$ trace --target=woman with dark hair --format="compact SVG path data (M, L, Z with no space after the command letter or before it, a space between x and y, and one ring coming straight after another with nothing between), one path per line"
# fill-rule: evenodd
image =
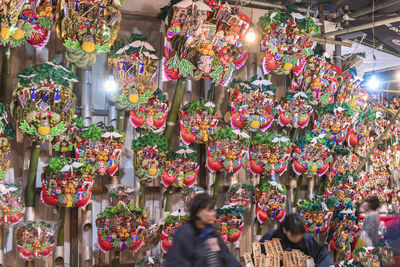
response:
M240 264L230 252L222 239L212 225L216 214L215 207L215 200L206 193L202 193L195 196L190 209L190 221L177 230L173 237L173 245L166 255L166 267L240 267Z
M313 258L315 263L316 267L329 267L331 263L331 257L329 251L324 247L318 244L315 240L311 235L305 233L304 222L300 216L296 214L291 214L286 216L284 220L276 231L271 231L262 237L260 241L262 243L266 240L271 240L274 238L279 238L282 246L283 250L291 250L296 249L301 251L305 254ZM265 249L261 246L263 251Z
M380 201L378 197L376 196L371 196L365 200L362 206L362 208L367 214L363 223L360 236L361 236L362 232L365 232L368 236L372 244L367 244L372 246L376 244L379 240L379 235L378 235L380 220L378 211L377 211L380 206Z

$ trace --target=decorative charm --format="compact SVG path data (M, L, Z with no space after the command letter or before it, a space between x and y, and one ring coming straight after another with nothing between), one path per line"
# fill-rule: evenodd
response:
M19 47L25 43L25 38L31 38L34 30L31 24L25 21L19 17L25 3L25 0L5 0L0 3L0 14L1 12L0 21L0 44L4 46L8 45L12 47Z
M172 186L177 187L181 187L185 186L189 187L193 186L196 181L199 170L197 155L197 151L193 150L189 148L187 149L180 147L169 152L166 160L166 164L165 169L161 176L161 181L164 185L166 187Z
M82 128L84 128L83 119L79 117L75 117L72 121L70 125L68 125L66 130L64 133L57 136L52 139L52 147L55 151L63 153L74 151L75 147L76 141L80 135L81 137L82 132Z
M296 128L301 127L299 128L304 128L307 126L313 112L313 107L309 105L302 99L308 99L308 96L302 92L292 95L288 94L287 101L282 102L278 107L279 113L279 123L282 127L286 126L290 126Z
M361 163L361 158L355 154L347 150L348 154L343 154L337 153L331 167L331 177L338 175L338 176L342 176L354 173L355 171Z
M148 224L144 211L138 208L132 203L128 205L123 202L119 202L112 206L108 206L104 211L98 214L96 221L97 232L98 236L97 240L99 248L104 252L115 250L119 251L128 249L137 252L144 243L144 238Z
M231 127L227 127L216 131L212 137L207 149L207 168L212 172L220 171L233 172L237 173L241 168L244 160L247 156L250 143L250 139L248 134L235 129Z
M354 221L350 219L346 219L338 225L333 235L333 237L329 245L329 249L336 252L336 257L337 261L347 260L351 257L352 245L355 240L357 240L358 234L360 229Z
M282 221L285 217L286 195L287 192L285 186L275 181L268 181L262 184L261 188L256 190L256 197L255 201L257 206L255 210L257 218L260 224L262 224L268 219L274 219L278 221Z
M176 230L182 226L185 223L189 221L189 216L179 211L180 212L174 212L170 214L168 214L164 221L164 223L161 228L161 248L165 254L171 248L173 244L173 236Z
M329 224L333 214L333 211L337 204L337 200L332 197L327 197L323 197L315 198L303 201L297 204L298 206L297 213L302 216L305 222L305 226L306 232L310 233L319 234L324 234L329 228Z
M307 57L313 55L311 34L319 34L320 28L312 17L306 17L297 12L297 7L293 5L286 5L286 10L282 11L277 9L271 9L266 15L259 17L259 26L263 36L261 43L261 48L264 52L263 65L264 75L272 72L288 74L292 72L296 75L301 72L304 67Z
M258 174L271 175L277 175L281 176L287 169L288 164L290 159L290 155L292 150L292 144L289 138L283 135L266 132L263 134L257 134L253 137L252 144L250 149L249 164L249 168L252 173L256 175Z
M108 189L108 193L110 197L109 202L111 206L115 206L118 202L122 202L126 204L127 205L132 202L134 201L135 188L133 187L122 185L106 185L107 189Z
M60 0L58 3L58 11L56 23L57 35L63 41L66 48L65 57L67 61L74 64L80 68L87 66L91 66L95 64L97 54L109 51L117 36L120 28L121 13L118 9L123 1L115 0L108 1L100 0L96 1Z
M95 172L100 175L108 174L112 177L118 169L119 163L121 159L124 136L112 127L105 130L103 123L98 125L91 125L83 132L82 137L83 139L78 142L75 152L76 158L84 162L90 163L94 165Z
M85 207L89 202L91 198L93 183L93 165L86 163L82 163L76 160L68 158L51 157L48 165L43 168L42 181L42 189L41 196L42 202L46 205L51 206L53 205L65 207Z
M256 131L260 130L264 132L266 130L271 126L277 111L275 108L276 102L274 95L277 88L270 86L271 82L267 80L258 80L256 76L249 81L234 80L230 84L230 100L231 124L233 128L244 129L252 131Z
M232 205L237 205L246 208L253 196L254 192L254 186L251 184L240 183L236 183L231 185L227 193L227 201Z
M47 62L40 65L31 65L18 74L19 81L18 88L14 90L10 107L11 113L18 123L18 127L34 139L43 141L47 140L51 137L61 135L67 128L73 117L75 110L75 96L69 88L72 82L77 82L75 75L64 67L53 62Z
M215 220L216 227L222 238L226 242L228 241L232 243L236 243L239 239L241 235L244 224L243 219L245 212L244 208L239 205L225 205L217 209L216 222Z
M179 111L180 123L180 136L183 142L187 145L194 143L207 143L209 139L215 132L215 128L218 123L218 121L216 113L217 109L216 105L212 102L208 100L197 99L184 106L182 110Z
M22 192L23 188L12 184L0 184L0 226L6 226L13 225L19 223L23 218L25 211L25 204L23 199Z
M165 168L165 159L168 148L168 143L165 137L160 135L154 134L153 132L149 132L147 135L143 135L136 139L132 141L132 149L135 153L134 158L134 165L136 170L135 174L139 179L142 183L147 183L151 182L156 178L162 174Z
M26 260L33 260L43 258L49 256L55 244L55 233L56 229L55 225L44 221L27 221L17 229L17 243L20 256Z
M204 189L195 185L191 186L193 187L183 187L182 192L182 198L187 207L190 207L192 203L194 198L197 194L204 193L205 191Z
M114 80L118 81L119 86L117 90L111 93L110 98L111 101L116 103L117 109L129 111L137 106L137 105L146 104L153 95L157 87L158 74L157 69L157 58L155 49L147 41L146 37L142 35L132 34L130 38L114 45L111 49L110 53L112 56L109 60L109 65L111 62L113 69L113 74Z
M169 111L168 107L168 103L165 96L160 89L157 89L153 97L149 99L147 103L140 104L135 106L130 112L130 122L133 127L137 128L141 127L147 130L150 130L156 133L163 132L166 124L166 119Z
M325 134L316 135L316 134L312 132L307 134L300 139L296 141L296 144L293 149L293 154L292 165L294 170L296 174L300 175L304 173L311 175L316 175L321 176L328 172L330 165L330 163L333 159L331 155L331 150L327 146L327 139L325 138Z
M351 124L351 117L354 112L350 109L346 109L339 106L335 106L332 104L325 109L321 107L319 114L317 118L314 122L313 129L316 133L322 134L326 134L328 139L332 142L334 142L341 145L347 136L348 130Z
M291 87L291 93L295 90L300 89L305 92L311 91L314 104L320 104L318 105L324 106L328 105L334 102L335 95L343 80L342 76L342 72L340 68L327 62L327 61L315 57L309 59L305 65L301 72L297 73L293 77Z
M182 1L174 5L169 7L169 17L161 15L162 19L167 18L165 22L165 33L167 40L164 50L165 52L164 73L167 80L177 79L183 77L191 76L196 79L205 78L210 78L212 83L224 85L228 84L234 69L240 68L245 62L248 55L248 51L242 41L250 26L250 19L245 15L238 12L237 7L231 7L228 3L208 6L201 0L192 5L190 1Z
M56 7L51 0L44 0L42 1L38 0L34 0L29 2L29 4L25 5L22 13L24 20L25 20L32 25L33 31L32 36L25 36L25 38L29 44L33 45L36 49L40 49L44 47L50 39L51 31L55 18L55 13Z

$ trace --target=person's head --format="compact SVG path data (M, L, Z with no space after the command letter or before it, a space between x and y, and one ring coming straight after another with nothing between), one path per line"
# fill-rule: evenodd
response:
M202 225L213 224L216 213L215 208L215 203L216 205L215 199L208 194L206 193L200 193L194 197L193 202L190 208L190 217L193 222L201 223Z
M363 204L363 208L365 212L372 211L376 211L380 206L380 201L378 197L374 195L375 196L371 196L365 200Z
M295 243L299 243L303 238L305 231L304 221L302 219L300 215L296 214L289 214L291 215L287 215L281 225L282 230L283 232L289 240L290 242Z

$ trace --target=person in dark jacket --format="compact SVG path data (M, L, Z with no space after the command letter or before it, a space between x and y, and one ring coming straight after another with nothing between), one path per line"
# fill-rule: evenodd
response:
M202 193L195 196L193 203L190 209L190 221L177 230L173 237L173 245L166 255L166 267L240 267L240 264L230 252L222 239L216 230L212 225L216 214L215 207L215 200L206 193Z
M279 238L281 242L283 250L289 250L296 249L301 251L305 254L313 258L315 263L316 267L329 267L332 262L330 254L328 250L324 247L318 244L315 240L311 235L305 233L304 222L300 216L296 214L291 214L285 217L283 222L276 231L271 231L262 237L260 241L262 243L266 240L271 240L274 238ZM264 248L265 247L261 246L263 254L265 252Z

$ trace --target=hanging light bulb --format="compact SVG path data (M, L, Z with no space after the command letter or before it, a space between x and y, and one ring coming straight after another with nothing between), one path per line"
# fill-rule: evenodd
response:
M373 90L379 89L377 88L380 86L380 82L376 75L374 73L369 80L368 83L368 87Z
M256 40L257 36L256 32L254 31L254 27L251 26L247 34L246 35L246 40L247 42L252 43Z
M109 92L113 92L117 90L118 86L117 82L114 80L112 76L110 77L106 80L104 85L105 89Z

